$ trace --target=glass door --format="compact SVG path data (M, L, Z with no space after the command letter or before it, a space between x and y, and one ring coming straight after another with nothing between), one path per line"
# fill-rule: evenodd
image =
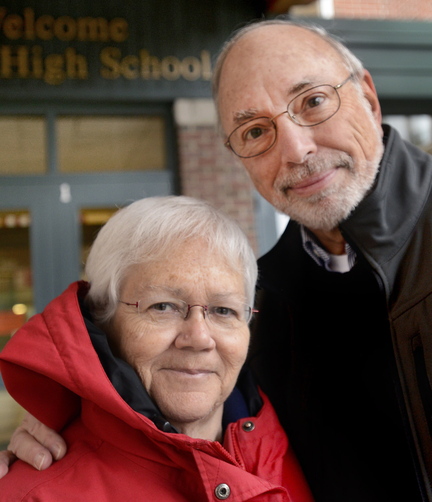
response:
M40 311L72 282L84 277L84 264L89 248L99 229L117 209L143 197L175 193L175 173L174 136L169 107L134 105L110 106L108 110L85 106L34 107L23 115L15 115L3 102L0 106L0 351L18 328L35 313ZM23 411L6 392L0 374L0 449L7 445L11 432L21 420Z
M12 210L8 211L0 211L0 351L18 328L24 324L34 312L30 249L30 238L29 233L31 222L30 213L26 210ZM6 446L9 436L21 419L23 411L19 405L9 396L5 389L0 374L0 449Z

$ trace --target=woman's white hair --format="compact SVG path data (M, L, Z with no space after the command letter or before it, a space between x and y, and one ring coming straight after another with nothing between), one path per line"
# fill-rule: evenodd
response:
M118 305L120 288L123 280L134 265L159 260L185 242L197 239L205 242L209 248L209 260L212 254L224 257L233 270L242 272L244 279L246 300L252 307L257 277L256 257L245 235L236 222L204 201L184 196L166 196L141 199L120 210L103 226L93 244L86 263L86 274L91 286L86 299L97 322L107 322L113 317Z

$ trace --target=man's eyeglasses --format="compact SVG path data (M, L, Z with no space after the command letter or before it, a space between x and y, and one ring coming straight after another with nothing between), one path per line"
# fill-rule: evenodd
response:
M142 317L144 321L157 325L170 327L175 325L188 318L191 309L198 306L202 309L204 318L209 320L215 326L226 329L234 329L239 328L246 324L251 320L252 314L258 311L247 305L240 302L225 302L222 304L211 304L207 305L193 304L189 304L179 299L162 300L161 298L146 298L133 303L121 301L118 302L134 308Z
M335 86L325 84L312 87L300 93L288 103L287 110L271 118L267 117L260 117L251 119L234 129L228 137L225 146L229 147L238 157L249 158L261 155L273 147L277 139L277 128L275 120L286 112L293 122L302 127L310 127L318 125L326 121L335 115L340 107L341 101L338 90L355 75L351 74L347 79Z

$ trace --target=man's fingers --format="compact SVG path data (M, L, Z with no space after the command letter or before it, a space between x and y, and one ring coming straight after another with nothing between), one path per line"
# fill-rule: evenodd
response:
M59 460L65 455L67 448L64 439L56 432L45 425L30 414L26 413L20 427L23 429L39 443L47 449L52 455L55 460Z
M51 465L52 461L61 459L66 454L66 445L62 437L53 430L44 425L31 415L27 413L24 418L22 424L16 429L11 438L8 449L12 452L20 459L40 470L45 469Z
M11 464L16 460L16 456L10 451L6 450L2 451L0 451L0 479L7 474L8 471Z
M50 451L34 439L35 438L20 426L20 427L15 430L8 446L9 450L15 454L18 458L40 470L49 467L51 464L53 459Z

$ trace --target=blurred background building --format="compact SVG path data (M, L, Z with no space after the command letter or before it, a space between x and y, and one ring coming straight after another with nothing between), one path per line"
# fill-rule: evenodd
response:
M213 61L222 43L233 30L253 20L284 15L294 18L307 18L341 37L372 72L386 119L407 138L430 152L432 141L432 2L428 0L407 1L393 0L193 0L70 0L62 2L53 0L0 0L0 350L18 327L76 279L82 277L86 253L98 229L118 207L148 195L183 194L206 199L235 218L247 233L259 256L273 245L286 221L255 193L244 171L225 148L218 133L210 86ZM22 412L3 389L0 377L0 446L5 443Z

